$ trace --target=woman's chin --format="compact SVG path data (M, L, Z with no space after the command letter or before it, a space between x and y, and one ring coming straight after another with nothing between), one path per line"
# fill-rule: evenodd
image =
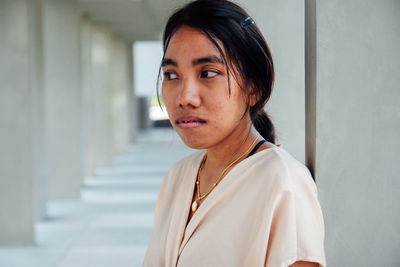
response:
M205 149L206 149L205 147L200 145L188 143L185 143L185 145L192 149L200 150Z
M178 134L185 145L192 149L206 149L207 147L205 144L204 140L199 139L201 138L196 138L192 136L187 136L183 134L178 131Z
M198 142L191 140L186 140L182 139L182 140L186 146L187 146L192 149L205 149L206 147L202 144Z

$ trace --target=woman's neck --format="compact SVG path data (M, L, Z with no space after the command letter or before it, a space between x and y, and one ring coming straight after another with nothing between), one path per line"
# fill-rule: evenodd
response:
M207 159L206 164L204 168L216 170L220 170L223 169L239 157L245 152L246 152L256 139L261 139L259 134L252 125L241 131L237 131L218 144L208 149L207 150ZM237 163L242 160L241 158ZM245 158L245 156L242 157Z

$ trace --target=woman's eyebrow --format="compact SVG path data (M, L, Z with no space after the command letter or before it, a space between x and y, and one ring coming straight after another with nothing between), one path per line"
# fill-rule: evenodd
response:
M193 60L192 63L193 66L206 63L216 63L223 64L223 61L218 57L214 55L210 55L212 56L201 57L203 58L198 58Z
M207 56L199 58L192 60L192 65L194 66L206 63L216 63L223 64L223 61L218 57L214 55L210 55L212 56ZM177 68L178 64L176 61L175 61L169 58L163 58L161 65L163 67L169 65L176 66Z
M172 65L177 67L178 66L177 62L174 61L174 60L167 58L163 58L162 61L161 66L163 67L168 65Z

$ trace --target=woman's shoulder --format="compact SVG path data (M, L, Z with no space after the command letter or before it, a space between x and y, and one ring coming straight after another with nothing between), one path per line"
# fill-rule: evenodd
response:
M273 147L260 151L251 157L255 157L253 162L250 162L250 166L258 173L262 173L265 179L272 179L275 185L285 190L302 189L312 190L316 194L316 188L314 180L308 168L284 149L280 147Z
M277 266L288 266L299 260L311 259L324 265L325 259L323 248L324 232L324 224L322 211L318 200L317 189L316 185L308 168L301 162L295 158L283 148L278 147L268 151L260 151L259 160L254 159L260 170L265 174L260 180L267 184L266 180L271 180L267 185L272 185L265 198L271 200L271 208L264 210L270 219L270 224L275 226L270 231L270 236L275 237L269 242L268 257L268 265Z

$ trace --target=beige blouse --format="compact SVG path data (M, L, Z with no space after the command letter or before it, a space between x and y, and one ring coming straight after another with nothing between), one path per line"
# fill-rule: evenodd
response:
M275 147L261 151L242 161L231 169L200 206L186 226L194 190L197 171L205 151L196 152L174 165L167 174L161 187L156 205L154 230L144 259L143 266L215 267L232 266L256 267L260 266L277 267L286 267L299 260L317 262L325 267L325 258L323 245L324 237L324 226L323 217L317 197L317 188L307 168L281 148Z

